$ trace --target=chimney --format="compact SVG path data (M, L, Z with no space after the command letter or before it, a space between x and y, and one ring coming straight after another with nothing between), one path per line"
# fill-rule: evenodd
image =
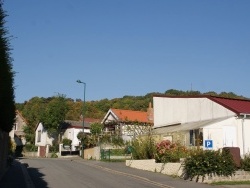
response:
M153 110L151 102L150 101L149 106L147 109L147 115L148 121L153 122L153 116L154 118Z

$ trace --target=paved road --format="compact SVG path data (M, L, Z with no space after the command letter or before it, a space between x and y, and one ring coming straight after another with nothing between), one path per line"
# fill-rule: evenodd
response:
M72 187L97 188L101 187L104 188L141 188L139 187L148 188L155 188L159 187L164 188L183 188L181 187L190 188L215 188L215 186L211 186L206 184L201 184L193 182L187 181L182 180L178 178L173 178L159 173L155 173L129 168L131 167L126 167L124 163L109 163L97 161L85 160L78 158L73 159L22 159L23 163L27 163L29 166L27 169L34 184L35 188L68 188Z

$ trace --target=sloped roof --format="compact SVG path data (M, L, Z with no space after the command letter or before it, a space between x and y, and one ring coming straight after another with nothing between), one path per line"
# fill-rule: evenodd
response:
M81 121L65 120L62 124L61 122L61 129L76 128L83 128L83 122ZM90 123L85 121L84 124L84 128L90 128Z
M136 121L145 123L149 123L152 122L148 120L148 114L147 112L137 111L127 110L115 109L111 109L111 110L117 117L119 121Z
M25 118L24 118L19 110L16 110L16 115L20 115L19 116L23 121L23 122L27 124L27 122Z
M215 102L232 111L238 115L241 114L250 114L250 100L246 99L236 99L221 97L206 95L188 96L175 96L159 95L155 95L155 97L159 97L174 98L207 98Z
M211 100L223 106L236 113L236 114L247 113L245 114L250 114L250 100L237 99L233 99L217 97L207 97Z
M163 134L171 132L186 131L202 128L203 128L212 124L220 122L230 118L232 117L223 117L221 118L213 119L201 121L187 123L181 124L176 124L162 127L158 127L154 128L153 133L159 134Z

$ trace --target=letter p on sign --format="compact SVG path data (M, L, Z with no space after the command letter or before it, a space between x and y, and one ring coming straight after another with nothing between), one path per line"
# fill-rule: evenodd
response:
M205 148L210 149L214 148L213 147L213 140L205 140Z

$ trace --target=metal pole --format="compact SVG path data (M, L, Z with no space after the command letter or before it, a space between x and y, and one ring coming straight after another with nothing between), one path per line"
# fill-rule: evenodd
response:
M77 80L77 83L81 83L84 84L84 92L83 107L82 117L83 127L83 137L85 135L84 132L85 120L84 122L85 118L85 99L86 87L86 83L79 80ZM82 140L82 158L84 158L84 143Z

